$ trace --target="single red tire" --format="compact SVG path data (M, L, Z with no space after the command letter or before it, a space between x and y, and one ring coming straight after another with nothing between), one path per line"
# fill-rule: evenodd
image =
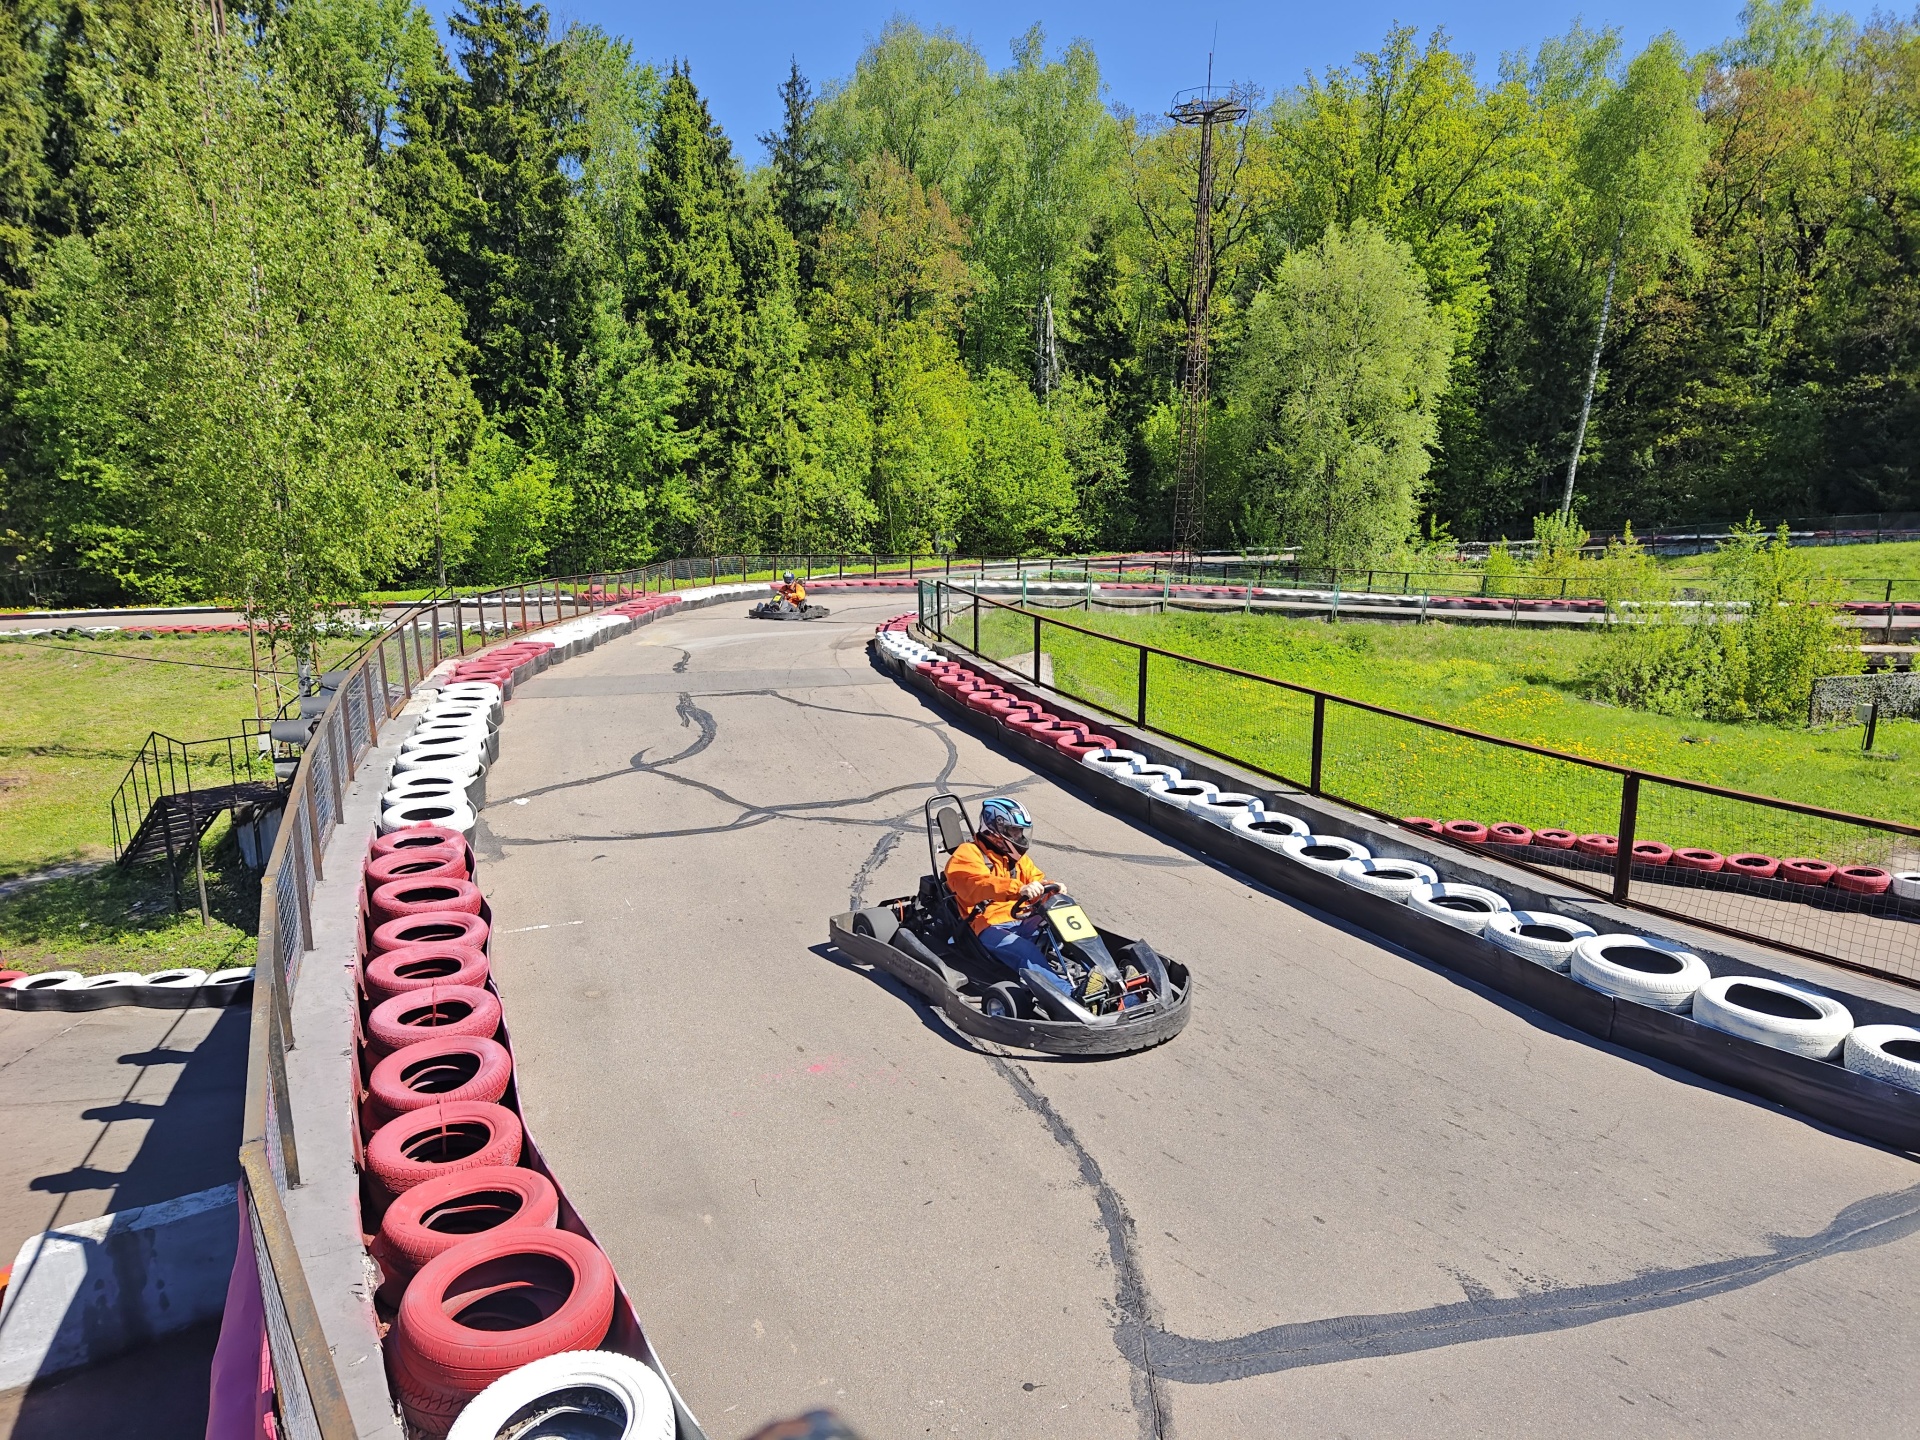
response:
M370 1173L395 1197L438 1176L489 1166L518 1164L523 1140L521 1123L511 1110L491 1102L461 1101L440 1104L405 1113L379 1128L366 1146L365 1160Z
M367 1019L368 1047L382 1057L423 1040L459 1035L492 1039L503 1017L499 1000L488 990L475 986L436 985L395 996L376 1005Z
M373 1068L368 1084L373 1130L402 1115L439 1104L467 1101L499 1103L513 1074L511 1056L496 1040L473 1036L446 1036L416 1042L386 1056Z
M1663 867L1669 864L1673 855L1672 848L1660 842L1644 841L1636 841L1633 846L1632 857L1635 864Z
M376 1004L402 994L439 985L484 986L489 976L488 958L481 950L463 944L423 944L401 946L373 957L366 966L365 989Z
M1052 728L1058 717L1043 712L1031 712L1023 716L1010 715L1007 720L1009 728L1026 735L1033 736L1036 731Z
M395 1375L404 1397L431 1411L450 1401L457 1416L459 1406L501 1377L539 1358L572 1350L597 1348L611 1325L616 1287L611 1263L592 1242L567 1230L512 1227L477 1235L445 1251L423 1265L403 1295L391 1334Z
M1702 848L1674 849L1670 863L1673 868L1710 873L1716 873L1722 870L1726 863L1725 857L1716 852Z
M369 893L386 884L401 880L441 877L464 880L470 879L464 845L435 844L394 851L368 860L363 868L363 877Z
M1824 887L1832 881L1837 873L1837 867L1828 862L1806 857L1799 857L1782 860L1776 877L1791 883L1809 887Z
M478 915L451 911L431 911L394 919L376 927L370 942L371 953L376 955L402 946L425 943L446 944L461 944L484 950L490 934L487 922Z
M1416 817L1404 817L1401 823L1408 828L1418 830L1436 835L1443 833L1441 822L1431 818L1414 816Z
M369 900L369 912L374 926L410 916L445 911L454 911L478 916L483 897L478 887L468 880L429 877L424 879L406 878L390 882L373 891Z
M1574 848L1577 852L1594 856L1612 857L1617 854L1618 844L1617 836L1601 833L1590 833L1575 837Z
M1577 838L1576 833L1560 828L1547 828L1533 832L1533 844L1547 848L1566 850L1574 848Z
M1729 873L1736 873L1759 879L1772 879L1777 876L1781 862L1773 857L1754 853L1739 853L1725 857L1725 870Z
M384 1259L391 1268L408 1277L435 1258L476 1235L520 1229L551 1229L557 1224L558 1194L551 1181L537 1171L511 1165L462 1171L423 1182L400 1195L383 1215L378 1236Z
M1084 732L1078 742L1060 741L1056 743L1056 748L1077 760L1096 750L1120 748L1118 740L1113 737Z
M1851 866L1840 868L1832 878L1834 888L1849 893L1867 895L1877 895L1885 893L1890 887L1892 876L1887 870L1872 866Z
M1486 826L1478 822L1466 820L1452 820L1444 823L1441 833L1451 839L1470 844L1482 844L1487 842L1489 832Z
M369 859L376 860L403 850L417 850L444 845L455 847L464 856L470 856L466 839L460 831L429 824L419 824L402 828L374 838Z
M1489 844L1513 846L1526 846L1532 843L1534 832L1528 827L1511 822L1501 822L1488 828L1487 836Z

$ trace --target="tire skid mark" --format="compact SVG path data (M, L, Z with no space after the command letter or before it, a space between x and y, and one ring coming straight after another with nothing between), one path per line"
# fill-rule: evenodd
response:
M1166 1334L1154 1322L1154 1309L1137 1253L1134 1222L1125 1205L1077 1134L1035 1085L1024 1069L995 1054L982 1056L1005 1079L1021 1102L1042 1122L1057 1143L1073 1158L1080 1183L1092 1193L1107 1238L1109 1254L1115 1275L1116 1344L1130 1364L1130 1385L1142 1440L1172 1440L1174 1433L1164 1376L1157 1371L1156 1347L1149 1338Z
M1619 1282L1553 1288L1509 1298L1495 1298L1483 1291L1463 1301L1389 1314L1351 1315L1277 1326L1226 1340L1196 1340L1144 1326L1117 1334L1127 1358L1163 1378L1190 1384L1212 1384L1349 1360L1381 1358L1485 1340L1560 1331L1706 1299L1757 1284L1805 1264L1833 1255L1878 1248L1920 1231L1920 1185L1863 1199L1841 1210L1831 1223L1809 1236L1772 1236L1765 1252L1695 1266L1653 1271Z

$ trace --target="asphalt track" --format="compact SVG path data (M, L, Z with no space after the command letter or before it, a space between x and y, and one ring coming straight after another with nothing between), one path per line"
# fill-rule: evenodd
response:
M532 1128L625 1280L654 1342L710 1436L730 1440L776 1414L832 1405L873 1440L927 1434L1099 1437L1824 1434L1892 1432L1920 1399L1920 1170L1912 1162L1577 1034L1165 843L1022 768L871 668L863 646L902 598L834 596L831 621L772 626L730 604L653 624L518 687L478 839L495 918L494 951ZM1036 858L1102 921L1190 962L1198 984L1191 1026L1159 1051L1090 1064L981 1053L894 983L836 962L823 943L829 913L911 891L927 863L920 804L940 784L970 797L1014 790L1038 819Z

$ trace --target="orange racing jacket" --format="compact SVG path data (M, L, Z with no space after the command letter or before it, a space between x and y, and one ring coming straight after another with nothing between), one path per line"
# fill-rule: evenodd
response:
M797 607L804 604L806 595L805 585L797 580L791 585L776 584L774 587L783 598Z
M1008 923L1021 889L1029 883L1046 883L1042 872L1027 854L1010 866L1008 859L976 841L969 841L953 852L944 871L947 883L976 934L993 925Z

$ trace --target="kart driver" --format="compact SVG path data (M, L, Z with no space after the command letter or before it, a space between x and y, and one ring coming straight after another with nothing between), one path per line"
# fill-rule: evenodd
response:
M806 596L805 585L796 580L795 573L788 569L783 574L781 583L773 587L777 590L781 598L796 608L800 608L804 606Z
M1012 913L1016 902L1034 903L1045 894L1046 878L1028 854L1032 831L1032 818L1016 800L994 796L983 802L976 840L961 845L949 858L944 874L948 886L982 946L1031 985L1038 983L1064 995L1071 994L1068 982L1053 969L1035 935L1046 919L1037 911L1015 921Z

